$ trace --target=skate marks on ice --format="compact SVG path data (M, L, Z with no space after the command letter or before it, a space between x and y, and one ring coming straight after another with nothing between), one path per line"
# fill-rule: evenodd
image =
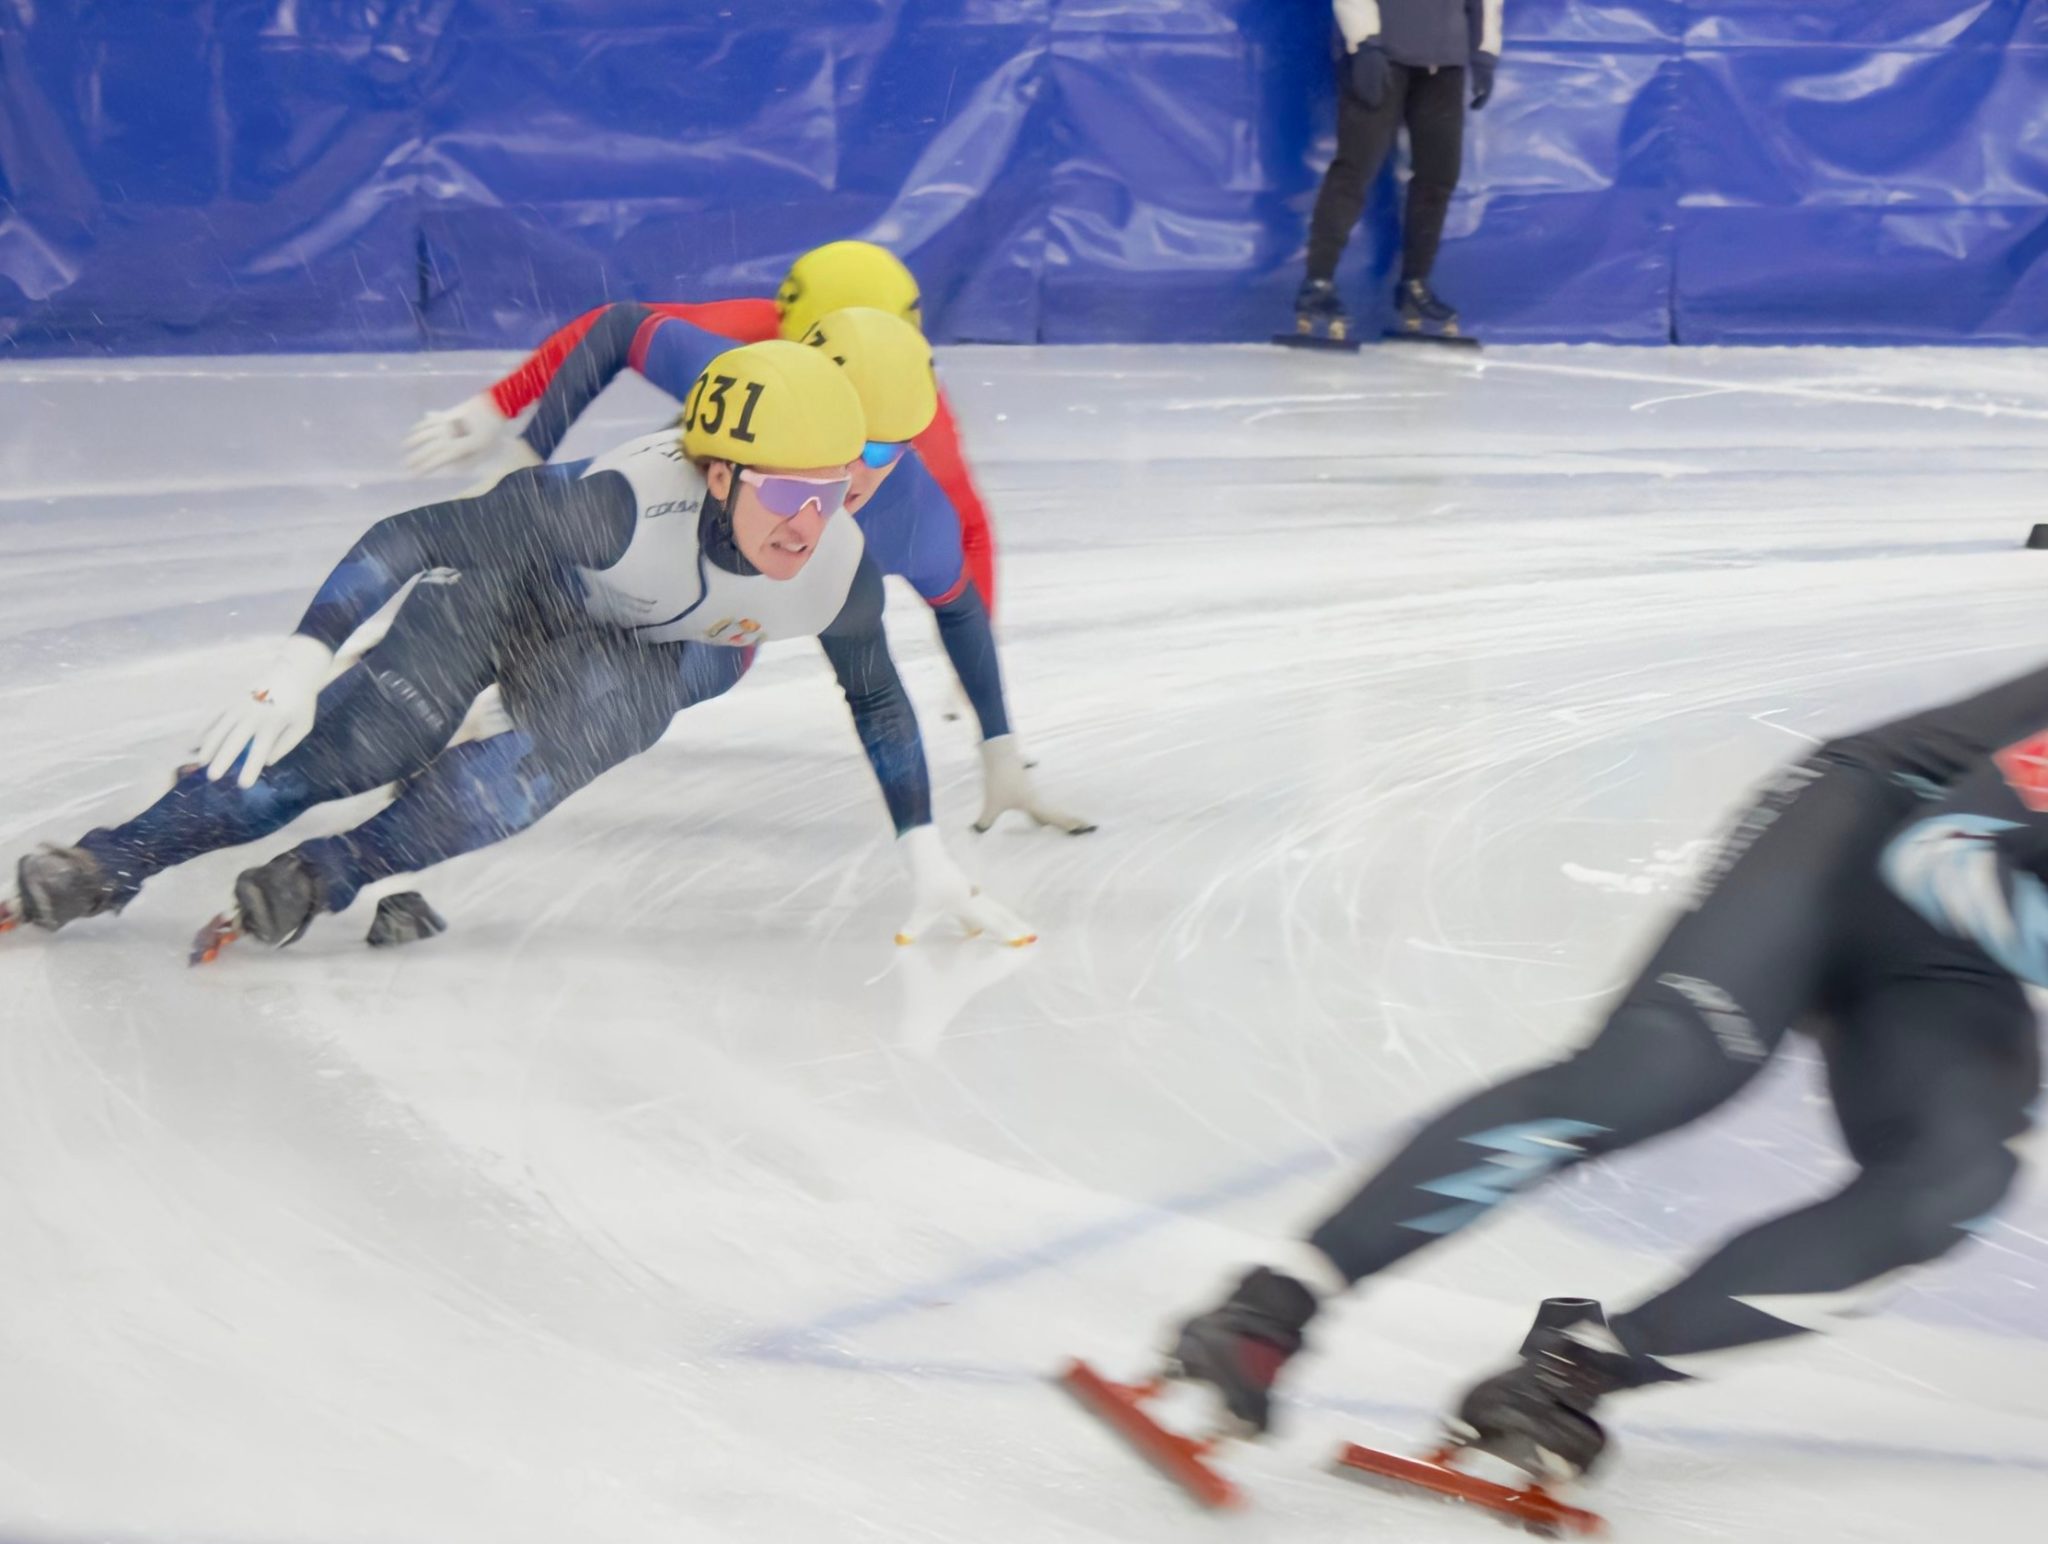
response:
M239 950L213 972L185 973L179 951L253 854L225 854L157 884L118 923L0 943L0 1126L4 1374L18 1394L0 1436L22 1476L0 1529L160 1538L793 1538L1161 1541L1189 1537L1190 1517L1046 1387L1065 1353L1128 1359L1264 1238L1308 1217L1419 1110L1470 1081L1569 1043L1670 895L1568 879L1563 862L1622 878L1702 837L1793 742L1994 676L2040 652L2039 575L1993 554L2036 513L2043 457L2033 419L1747 391L1651 404L1721 378L1714 358L1641 356L1650 383L1500 368L1588 356L1495 350L1477 372L1410 353L1331 363L1264 350L971 351L944 361L1004 532L1006 656L1019 729L1059 794L1105 819L1086 849L1002 831L973 842L974 756L926 711L941 819L964 862L1046 931L1040 959L991 979L963 952L899 971L884 936L902 895L858 754L820 734L845 711L811 656L787 655L505 850L429 876L454 930L417 950L366 951L360 915L326 920L287 954ZM174 766L242 654L285 626L324 567L393 494L370 465L450 389L398 360L354 397L317 387L323 456L359 490L147 500L147 478L205 479L204 436L109 473L102 435L58 517L0 500L7 850L105 818ZM2020 1311L2030 1261L1988 1274L1969 1266L1986 1315L1910 1321L1827 1349L1820 1374L1782 1362L1616 1411L1625 1447L1598 1500L1627 1540L1803 1540L1823 1514L1840 1537L1900 1544L1940 1525L2004 1544L2042 1481L2042 1385ZM1627 1184L1559 1193L1333 1320L1280 1444L1237 1470L1273 1542L1472 1538L1479 1522L1353 1492L1319 1472L1342 1439L1411 1448L1450 1394L1512 1345L1542 1291L1643 1283L1692 1245L1687 1196L1649 1158ZM1733 1128L1754 1146L1727 1186L1776 1190L1773 1164L1807 1172L1827 1133L1793 1081ZM947 678L925 614L898 603L890 620L916 698ZM1897 355L1901 397L1934 398L1912 372L2004 371L2003 360ZM308 450L270 438L254 475L292 483ZM1817 368L1789 355L1739 362L1747 380ZM261 421L265 402L216 405L221 422Z
M1686 840L1673 846L1655 848L1647 857L1631 861L1625 873L1602 870L1567 861L1559 865L1566 878L1610 893L1641 896L1654 896L1685 892L1707 864L1717 845L1712 838Z

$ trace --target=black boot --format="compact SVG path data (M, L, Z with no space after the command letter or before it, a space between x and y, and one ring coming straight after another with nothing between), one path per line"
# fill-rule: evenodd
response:
M1271 1391L1282 1368L1303 1346L1303 1330L1317 1310L1315 1295L1298 1280L1261 1266L1249 1272L1224 1304L1187 1322L1180 1331L1168 1365L1171 1374L1214 1387L1233 1416L1256 1434L1266 1432L1271 1422Z
M1396 298L1399 329L1405 333L1445 337L1460 337L1459 315L1456 309L1434 294L1425 279L1404 278L1397 287Z
M1606 1394L1654 1380L1661 1369L1630 1355L1613 1335L1598 1304L1586 1299L1556 1299L1546 1302L1522 1348L1520 1364L1478 1384L1465 1397L1450 1430L1459 1441L1492 1454L1540 1479L1570 1479L1590 1469L1607 1446L1607 1434L1591 1412Z
M1328 279L1307 278L1298 291L1295 302L1296 331L1299 336L1345 343L1351 336L1350 321L1334 282Z
M72 922L111 911L118 912L131 896L92 854L82 849L46 846L20 859L17 868L18 911L21 920L50 932Z
M322 908L320 888L314 875L296 851L287 851L258 868L245 871L236 879L235 896L243 934L274 947L284 947L300 939Z
M366 940L371 947L392 947L437 936L446 931L447 923L420 892L404 892L386 896L380 901Z

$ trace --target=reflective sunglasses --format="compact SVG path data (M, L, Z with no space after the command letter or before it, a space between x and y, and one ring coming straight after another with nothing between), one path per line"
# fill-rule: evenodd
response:
M863 448L860 459L869 468L879 470L893 466L902 458L910 447L907 443L899 443L868 441Z
M850 477L818 479L763 473L747 467L739 471L739 480L755 488L761 505L772 515L785 519L795 518L808 506L817 505L821 519L828 520L843 509L850 486Z

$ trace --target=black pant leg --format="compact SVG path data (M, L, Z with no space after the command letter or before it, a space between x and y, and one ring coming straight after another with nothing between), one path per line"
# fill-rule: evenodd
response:
M1369 109L1346 88L1340 89L1336 153L1322 183L1311 220L1308 248L1307 274L1310 279L1331 279L1353 231L1362 215L1370 186L1384 166L1404 110L1404 100L1413 71L1397 63L1391 67L1388 93L1379 107Z
M1832 1097L1859 1174L1836 1194L1749 1230L1724 1244L1683 1280L1613 1323L1629 1349L1655 1358L1682 1357L1797 1335L1860 1307L1869 1284L1947 1253L2003 1198L2019 1167L2009 1143L2027 1129L2040 1078L2036 1022L2023 990L2011 978L1935 932L1884 891L1872 874L1870 912L1849 946L1862 955L1850 994L1822 1029Z
M1726 1101L1750 1081L1775 1051L1789 1027L1818 1003L1836 952L1843 875L1868 871L1904 796L1877 777L1818 759L1783 769L1733 826L1702 897L1678 919L1592 1041L1574 1056L1486 1089L1435 1118L1311 1236L1315 1246L1353 1282L1383 1269L1570 1164L1626 1148L1687 1124Z
M1467 72L1462 66L1414 73L1406 96L1405 117L1410 139L1411 171L1404 227L1403 278L1427 279L1434 267L1450 202L1460 179L1466 108Z

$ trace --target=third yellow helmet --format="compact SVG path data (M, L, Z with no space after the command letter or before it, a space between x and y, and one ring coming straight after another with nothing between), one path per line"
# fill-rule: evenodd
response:
M804 254L791 267L777 295L781 338L799 341L821 317L845 307L871 307L897 316L922 330L921 302L917 282L903 263L886 249L864 241L849 240L830 243Z

